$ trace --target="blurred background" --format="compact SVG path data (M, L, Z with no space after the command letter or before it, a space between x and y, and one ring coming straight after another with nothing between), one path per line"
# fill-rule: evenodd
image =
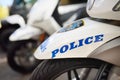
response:
M12 23L11 24L11 20L15 20L13 18L11 19L7 17L9 17L16 14L20 15L24 20L26 24L28 18L28 14L30 11L32 7L36 2L38 0L0 0L0 80L28 80L31 73L33 69L32 67L32 70L26 70L26 71L25 73L25 68L17 66L16 66L15 62L12 61L16 59L12 59L10 58L14 58L15 54L11 54L14 53L15 53L16 49L18 49L18 47L14 44L19 44L19 47L20 45L25 43L25 41L23 42L18 42L20 41L13 43L12 44L9 40L9 37L15 30L21 26L21 25L16 24ZM72 5L76 4L78 5L80 3L86 3L87 0L60 0L59 6L62 5L60 6ZM66 15L62 16L64 17L60 16L63 20L62 21L62 22L66 20L67 19L64 19ZM32 49L32 54L33 54L36 48L30 48L31 51ZM27 44L28 47L31 47L31 44ZM75 14L75 10L73 10L72 15L74 11ZM70 16L67 17L71 17L71 15L72 14L69 14ZM20 49L20 50L24 52L24 50ZM24 64L27 64L27 62L24 62ZM18 55L20 58L21 56L22 55ZM24 70L22 72L21 68L22 69ZM65 12L65 10L62 11ZM33 47L35 45L34 43ZM25 59L27 59L26 56ZM24 60L22 58L22 61ZM79 9L78 7L77 10ZM41 41L42 43L42 38ZM22 62L20 63L23 64ZM32 59L31 57L30 59ZM19 60L20 62L20 59ZM23 58L23 56L22 57Z

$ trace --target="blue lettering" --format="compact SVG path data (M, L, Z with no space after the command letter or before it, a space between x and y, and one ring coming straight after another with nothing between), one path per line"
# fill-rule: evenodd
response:
M88 38L78 40L78 43L72 42L67 45L65 45L59 48L60 49L54 49L56 50L52 51L52 58L56 57L56 54L60 53L64 53L68 51L69 50L71 50L85 45L86 44L90 44L94 42L96 43L97 42L103 41L103 39L104 35L102 34L93 36L89 37L86 37Z
M59 49L55 49L57 50L52 51L52 58L56 57L56 55L59 51Z
M85 43L86 44L91 44L93 41L93 36L91 37L86 38Z
M73 48L77 48L77 45L75 45L75 42L71 42L73 43L70 43L70 50L75 49Z
M95 37L95 41L94 42L104 41L103 40L104 35L102 34L100 35L96 35Z
M61 53L65 53L68 49L68 45L65 45L61 47L60 52Z
M83 39L81 39L80 38L78 47L83 46Z

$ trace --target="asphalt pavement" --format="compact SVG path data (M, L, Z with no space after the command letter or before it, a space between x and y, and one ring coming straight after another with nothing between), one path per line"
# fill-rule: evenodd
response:
M11 69L7 63L6 54L0 51L0 80L29 80L29 78L30 74L26 74L26 76L24 73L24 75L14 71L14 70Z

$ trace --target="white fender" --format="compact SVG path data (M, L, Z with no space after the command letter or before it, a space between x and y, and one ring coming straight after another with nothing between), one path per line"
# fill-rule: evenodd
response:
M12 24L19 24L21 28L22 27L25 27L25 22L22 16L16 14L11 16L10 16L6 18L6 21Z
M35 52L34 56L38 59L48 59L65 58L74 58L87 57L89 55L96 49L108 41L117 37L120 36L120 27L112 25L99 22L91 20L87 18L83 19L82 20L83 24L84 23L81 27L81 20L76 21L70 25L69 25L65 28L63 28L55 33L49 38L40 45Z
M27 27L20 28L18 29L10 35L9 40L12 41L26 40L30 39L43 33L43 31L42 30L35 27L29 26L25 26Z

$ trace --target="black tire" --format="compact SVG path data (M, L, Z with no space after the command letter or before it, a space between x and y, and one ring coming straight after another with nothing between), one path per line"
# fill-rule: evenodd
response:
M0 42L1 46L5 52L6 51L7 51L9 47L9 44L10 46L12 42L10 41L9 40L9 36L17 29L15 28L10 28L5 30L1 33L0 38Z
M33 63L29 65L29 66L26 64L28 63L30 62L25 62L23 61L25 64L23 65L24 64L20 64L20 61L16 60L16 57L19 59L23 57L24 58L25 60L26 56L25 59L24 56L29 55L30 54L23 52L19 52L19 56L17 53L19 51L21 51L21 48L25 46L24 45L28 43L28 42L32 42L30 41L24 41L26 42L22 41L21 42L17 42L17 43L11 45L11 49L10 47L8 54L7 55L7 60L10 67L14 70L20 73L25 74L32 72L37 66L41 61L36 59L34 57L33 54L31 54L32 53L35 53L33 52L35 51L31 52L30 55L30 56L28 56L28 60L30 57L33 57L31 58L35 60L32 62ZM27 65L26 67L25 65L26 65Z
M42 62L34 71L30 78L30 80L55 80L56 78L64 73L69 71L72 70L79 68L101 68L99 67L103 64L105 64L105 62L94 59L60 59L56 60L47 60ZM98 80L100 79L96 79L94 80ZM79 80L80 79L78 79L75 80ZM84 79L81 79L80 80L82 80L83 80ZM87 80L85 78L84 80ZM92 79L87 79L89 80L90 80ZM64 79L59 79L62 80ZM110 69L109 67L108 69ZM70 78L69 80L71 80Z

